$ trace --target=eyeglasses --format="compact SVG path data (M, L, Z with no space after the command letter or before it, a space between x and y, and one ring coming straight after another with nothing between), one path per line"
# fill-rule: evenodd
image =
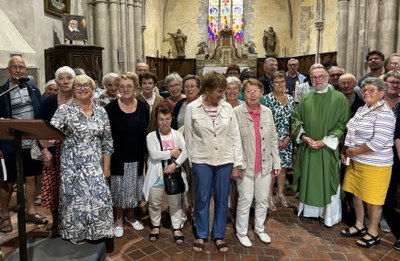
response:
M365 94L365 93L372 94L376 92L377 91L379 90L376 89L362 89L361 92Z
M322 75L318 75L320 76L311 77L311 80L316 81L317 80L321 81L321 80L325 79L326 76Z
M400 82L392 81L387 81L387 83L393 85L400 86Z
M120 85L118 86L120 90L121 89L133 89L134 87L135 86L129 84L127 85Z
M23 66L11 65L9 68L14 71L19 70L21 71L26 69L26 66Z
M85 90L90 88L92 86L88 83L84 83L86 84L76 84L75 83L74 88L80 90Z
M167 88L180 88L181 86L181 84L179 83L171 85L167 85Z
M339 85L342 86L349 86L351 87L356 84L352 82L339 82Z
M400 62L390 62L390 65L395 66L400 66Z
M259 93L262 91L259 89L254 89L250 90L246 90L245 93L245 94L250 95Z
M186 85L185 84L184 89L193 89L199 87L195 85Z
M297 64L288 64L288 66L297 66Z
M281 81L274 81L273 84L283 84L286 82L283 80Z

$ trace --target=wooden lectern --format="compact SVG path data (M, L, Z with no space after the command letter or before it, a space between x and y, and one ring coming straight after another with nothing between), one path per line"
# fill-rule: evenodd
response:
M17 174L17 197L18 219L18 232L19 240L20 260L26 261L27 259L26 231L25 216L25 205L24 184L24 180L22 156L22 146L21 142L23 139L42 140L64 140L65 136L63 133L48 123L42 120L26 120L4 119L0 119L0 140L14 140L14 146L16 158Z

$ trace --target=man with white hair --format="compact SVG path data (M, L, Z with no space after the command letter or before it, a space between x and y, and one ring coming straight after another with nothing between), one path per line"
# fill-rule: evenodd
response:
M264 86L264 95L265 95L273 91L272 80L272 76L274 72L278 69L278 63L276 59L272 57L271 57L264 59L264 63L263 68L266 74L258 79Z
M347 122L350 118L350 111L347 98L341 93L328 87L328 73L324 67L316 66L310 70L310 77L314 91L309 93L305 94L296 108L292 118L292 135L298 145L298 159L294 177L293 186L294 190L299 192L299 206L298 215L303 215L304 217L323 218L325 225L331 227L341 221L340 185L339 156L339 141L344 135Z

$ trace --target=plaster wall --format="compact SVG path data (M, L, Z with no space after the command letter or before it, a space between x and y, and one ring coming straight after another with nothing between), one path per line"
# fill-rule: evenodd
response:
M22 54L26 61L30 74L35 74L35 81L38 87L42 89L45 83L45 73L44 50L52 46L62 40L63 35L61 17L55 16L44 12L44 0L23 0L23 5L20 1L0 0L0 10L4 13L6 18L13 24L16 29L15 31L8 31L11 39L17 39L21 36L30 48L19 48L17 44L15 49L12 45L7 48L0 48L0 68L5 69L11 54ZM76 4L77 1L71 1L71 14L82 15L82 3ZM0 79L0 85L5 81L8 75L3 73ZM3 27L0 30L0 42L4 31L8 29Z

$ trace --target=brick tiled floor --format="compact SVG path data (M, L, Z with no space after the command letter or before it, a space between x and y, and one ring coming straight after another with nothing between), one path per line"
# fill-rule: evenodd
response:
M266 231L272 239L272 243L268 245L261 243L257 236L250 232L249 237L253 243L253 248L243 248L237 240L231 223L227 224L226 235L226 241L229 246L229 253L224 255L219 253L213 243L209 241L202 253L193 253L192 246L194 239L190 222L186 224L183 230L186 242L178 247L173 241L172 232L169 228L170 224L168 215L163 215L163 224L159 242L152 243L148 240L149 228L149 219L147 215L141 218L146 227L144 231L137 232L125 223L124 230L124 238L114 239L114 251L108 254L106 260L121 261L137 260L144 261L159 261L163 260L170 261L201 260L242 261L327 260L400 260L400 253L392 248L395 238L391 233L380 233L382 240L380 244L369 249L363 249L355 246L356 238L345 238L340 235L340 230L346 227L344 222L329 229L320 224L318 220L300 220L296 215L297 200L291 194L288 198L293 207L288 209L277 205L278 211L269 213L266 223ZM12 217L14 231L10 235L0 234L0 242L3 252L6 256L13 252L18 245L16 213ZM46 235L51 224L45 226L27 225L28 235ZM39 213L49 214L46 210L39 209Z

